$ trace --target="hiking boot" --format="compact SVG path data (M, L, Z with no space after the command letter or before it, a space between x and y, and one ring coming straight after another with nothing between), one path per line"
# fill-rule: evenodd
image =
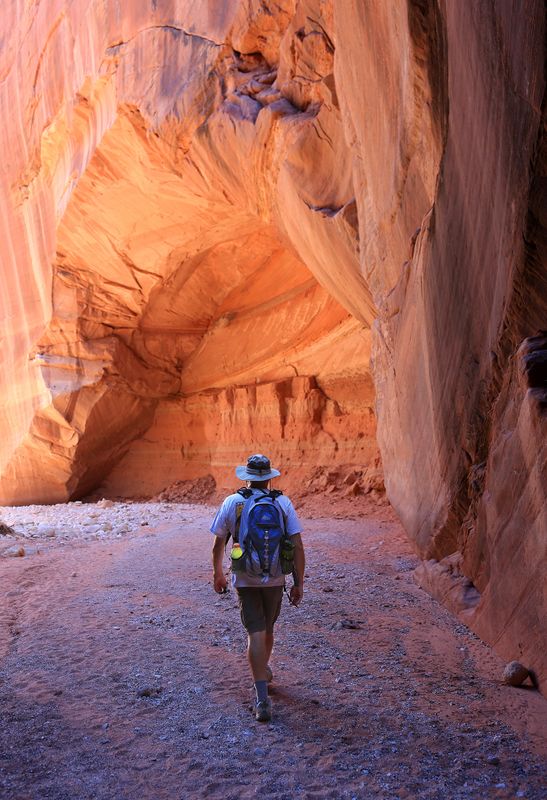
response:
M267 665L266 668L267 677L266 679L268 683L271 683L273 680L273 674L271 669L269 665Z
M272 712L272 705L271 700L267 699L256 703L255 717L257 721L263 722L267 722L271 720Z

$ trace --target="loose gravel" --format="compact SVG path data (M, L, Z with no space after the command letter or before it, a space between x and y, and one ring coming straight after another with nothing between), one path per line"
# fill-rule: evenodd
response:
M4 800L138 800L273 798L327 798L457 800L472 798L546 798L547 703L536 691L502 685L503 663L485 644L414 584L412 572L417 562L399 526L391 520L318 519L306 522L307 580L303 605L296 610L284 602L272 661L274 718L270 724L257 724L252 714L252 694L235 594L217 597L211 586L209 526L214 509L201 506L106 502L0 509L0 518L14 528L14 535L0 536L0 797ZM24 556L7 552L22 547Z

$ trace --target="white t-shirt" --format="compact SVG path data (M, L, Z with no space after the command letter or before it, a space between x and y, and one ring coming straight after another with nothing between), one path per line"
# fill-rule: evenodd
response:
M229 533L233 536L236 522L236 506L245 502L245 498L236 492L225 499L217 512L210 529L212 533L220 538L226 539ZM245 573L232 573L232 586L237 587L268 587L284 585L285 575L264 578L250 576ZM302 527L293 505L288 497L280 494L276 499L284 514L286 526L286 532L290 537L302 532ZM259 489L252 489L253 496L261 496L266 493Z

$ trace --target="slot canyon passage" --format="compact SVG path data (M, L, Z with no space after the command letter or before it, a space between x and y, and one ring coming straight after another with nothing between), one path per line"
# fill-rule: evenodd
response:
M341 797L415 798L544 797L547 675L547 159L545 105L545 6L538 0L392 0L142 0L5 0L0 13L1 236L0 572L0 796L8 798ZM209 526L216 502L236 487L233 467L260 450L268 454L304 522L309 576L301 609L283 609L275 655L274 722L258 730L248 710L248 681L234 597L218 598L211 591ZM514 659L533 672L521 689L501 685L503 663Z

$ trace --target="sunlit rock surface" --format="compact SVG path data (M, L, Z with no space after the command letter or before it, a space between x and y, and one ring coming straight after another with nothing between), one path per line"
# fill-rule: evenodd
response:
M424 585L441 596L459 595L453 608L509 657L527 661L546 680L546 619L545 341L537 334L547 326L545 235L544 5L536 1L467 5L451 1L225 0L135 3L48 0L24 5L6 0L1 14L0 103L3 118L0 205L2 382L0 488L2 503L55 502L102 488L113 493L152 494L170 481L212 473L221 488L230 485L232 467L253 450L267 450L283 470L290 490L318 466L375 464L379 443L389 497L427 566Z

